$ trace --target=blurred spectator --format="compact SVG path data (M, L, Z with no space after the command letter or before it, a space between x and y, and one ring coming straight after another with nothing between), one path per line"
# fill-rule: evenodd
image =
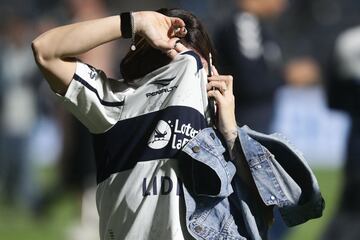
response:
M310 57L305 56L303 57L299 57L294 59L288 63L285 69L285 78L288 84L289 85L298 88L304 88L309 87L320 84L321 79L320 75L321 75L318 63Z
M9 203L18 204L27 207L31 207L35 199L36 192L33 175L33 169L27 153L30 140L30 135L35 125L37 118L37 112L34 89L31 78L36 69L32 54L28 44L32 38L30 30L32 28L31 21L20 16L14 16L6 21L5 31L7 32L2 53L0 57L0 64L1 96L2 102L0 110L1 112L1 138L0 175L0 184L3 185L3 195Z
M314 59L308 56L298 57L290 61L285 68L285 77L287 84L278 90L275 99L275 116L272 128L273 131L285 134L304 154L312 166L339 167L343 158L348 127L348 118L343 114L337 111L331 110L326 106L326 98L323 86L321 73L319 65Z
M273 100L274 92L281 83L280 71L281 65L281 51L268 30L265 26L267 20L275 17L281 14L286 4L286 0L236 0L238 10L220 27L215 35L215 44L217 51L217 63L220 71L226 74L232 74L234 77L234 93L236 101L236 117L239 125L245 124L258 131L268 132L273 113Z
M331 59L328 69L328 98L330 107L346 111L351 116L351 129L347 144L347 152L345 164L344 184L339 206L333 219L323 237L324 240L353 240L360 239L360 204L359 206L360 198L360 139L360 25L349 29L341 33L335 42L334 53Z

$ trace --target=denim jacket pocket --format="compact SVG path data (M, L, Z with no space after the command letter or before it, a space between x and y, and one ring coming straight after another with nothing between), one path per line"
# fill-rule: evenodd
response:
M196 210L190 217L188 222L188 226L189 230L196 239L217 240L242 240L246 239L238 234L238 228L232 216L228 210L230 208L228 198L217 198L201 197L196 200Z

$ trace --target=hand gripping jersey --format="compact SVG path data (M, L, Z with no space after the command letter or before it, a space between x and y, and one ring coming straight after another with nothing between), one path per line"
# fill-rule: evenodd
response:
M199 58L194 52L189 51L178 55L171 63L150 73L129 86L122 81L108 79L102 72L78 61L73 79L63 100L65 105L90 131L93 135L97 165L97 179L98 183L97 198L97 205L100 217L100 235L102 240L113 240L128 239L132 240L153 239L183 239L187 228L182 226L181 205L182 184L179 178L178 162L182 160L178 158L179 150L202 129L206 127L205 112L207 105L207 98L206 89L207 77Z

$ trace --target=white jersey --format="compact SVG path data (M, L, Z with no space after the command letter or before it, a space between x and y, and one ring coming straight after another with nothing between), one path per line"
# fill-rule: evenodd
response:
M206 127L205 112L207 105L207 98L206 89L207 77L199 58L194 52L186 52L179 55L169 64L153 72L138 80L130 86L122 81L107 79L104 73L78 61L74 77L63 100L67 108L93 133L96 158L98 187L97 192L97 205L100 217L100 235L102 240L113 240L128 239L132 240L163 239L183 239L186 234L186 227L182 226L185 221L181 216L183 208L181 198L182 190L177 157L181 148L202 129Z

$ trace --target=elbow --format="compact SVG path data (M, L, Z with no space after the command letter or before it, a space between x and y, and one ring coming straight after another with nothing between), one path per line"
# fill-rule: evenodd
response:
M44 55L42 51L43 51L41 47L41 42L37 39L36 39L32 41L31 47L33 52L34 58L36 63L40 66L44 65Z
M38 38L34 40L33 40L31 45L35 61L39 67L46 68L47 64L51 59L51 58L47 52L46 51L46 47L44 46L45 44L41 41L42 40Z

